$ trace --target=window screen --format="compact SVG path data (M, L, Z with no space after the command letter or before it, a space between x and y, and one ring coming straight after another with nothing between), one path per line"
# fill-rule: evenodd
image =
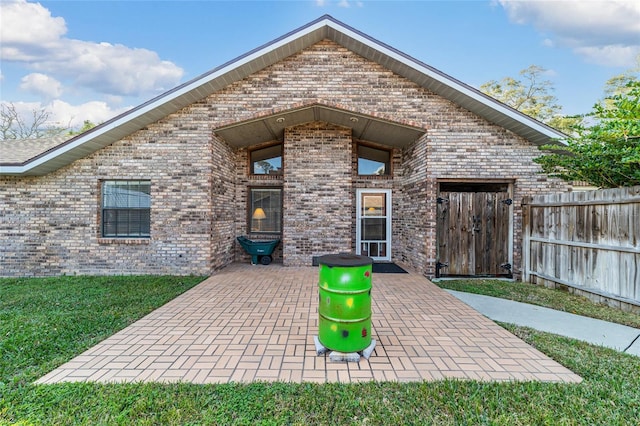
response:
M104 181L102 185L102 237L127 237L146 238L150 237L150 209L151 205L150 190L150 181Z
M250 188L249 231L252 233L280 233L282 230L281 220L282 222L282 189L278 187L276 188Z

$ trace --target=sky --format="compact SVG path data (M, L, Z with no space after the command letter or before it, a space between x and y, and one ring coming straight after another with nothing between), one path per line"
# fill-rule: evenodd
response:
M66 127L80 126L85 119L98 124L327 14L373 38L476 88L487 81L518 76L519 72L533 64L547 69L544 75L555 87L554 93L565 114L587 113L603 95L604 84L610 78L634 67L640 54L640 0L581 1L563 0L390 1L344 0L274 1L100 1L54 1L0 0L0 101L13 103L19 111L29 112L42 107L51 112L51 125Z

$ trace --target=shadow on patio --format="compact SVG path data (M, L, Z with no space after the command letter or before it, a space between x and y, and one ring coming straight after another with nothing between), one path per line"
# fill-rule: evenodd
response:
M43 377L37 383L73 381L120 382L143 381L213 383L267 381L307 382L410 381L434 380L446 378L567 382L579 382L581 378L417 274L374 274L372 296L372 336L378 343L369 360L362 359L357 363L330 362L328 355L316 355L313 337L317 334L318 312L318 269L311 267L254 266L246 264L233 264L212 276L199 285Z

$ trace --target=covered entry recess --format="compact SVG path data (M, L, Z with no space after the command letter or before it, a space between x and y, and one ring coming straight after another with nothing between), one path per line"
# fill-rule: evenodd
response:
M456 276L487 277L512 276L512 183L508 182L440 182L437 200L437 254L436 277Z

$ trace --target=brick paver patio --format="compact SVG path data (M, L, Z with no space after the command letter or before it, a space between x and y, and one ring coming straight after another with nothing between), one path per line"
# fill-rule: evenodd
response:
M378 343L369 360L363 358L357 363L332 362L327 355L316 355L313 336L317 334L318 269L310 267L296 268L278 265L260 266L233 264L182 295L43 377L37 383L73 381L120 382L143 381L213 383L264 381L309 382L415 381L451 378L490 380L531 380L561 382L579 382L581 378L417 274L374 274L372 298L372 336Z

